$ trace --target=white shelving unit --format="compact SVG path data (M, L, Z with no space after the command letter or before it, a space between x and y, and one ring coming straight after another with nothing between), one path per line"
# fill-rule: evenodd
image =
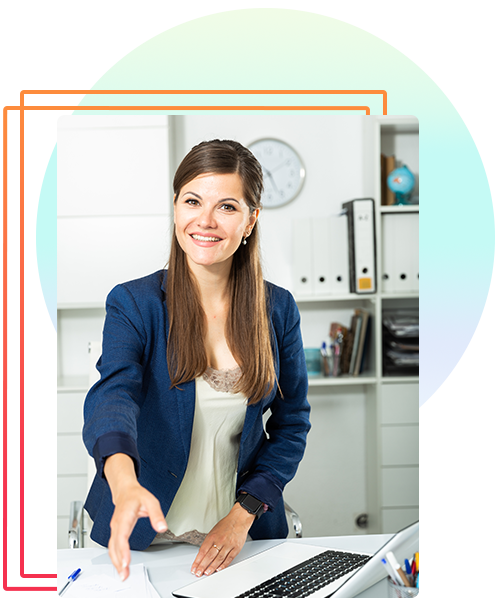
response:
M316 399L318 393L329 394L332 389L338 394L347 387L360 386L365 396L366 490L368 521L368 533L392 532L418 519L418 376L384 376L382 362L382 312L384 308L397 308L418 307L418 288L408 291L383 291L382 279L384 270L383 259L384 217L397 214L418 216L419 205L381 206L380 181L380 152L395 154L397 161L408 165L418 180L418 121L412 117L381 117L370 122L365 129L365 155L374 162L366 167L366 177L373 176L373 183L367 185L367 197L373 197L375 202L376 247L377 259L377 293L370 295L349 294L329 297L322 296L296 297L302 319L304 338L308 336L309 323L320 311L325 322L324 332L328 332L329 322L339 321L348 327L350 322L344 318L346 309L365 308L372 314L372 324L366 369L358 378L346 375L336 378L309 377L309 385ZM400 250L418 255L418 242L412 246L410 239L409 246ZM319 342L323 337L315 337Z

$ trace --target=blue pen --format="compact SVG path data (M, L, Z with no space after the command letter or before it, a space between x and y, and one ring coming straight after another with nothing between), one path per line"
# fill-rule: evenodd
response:
M408 575L412 575L411 567L408 559L405 559L405 564L406 572Z
M408 578L411 584L413 584L413 579L411 567L408 559L405 559L405 567Z
M81 569L79 568L73 572L69 577L68 575L68 580L64 587L63 587L59 593L60 597L72 582L73 583L81 573Z

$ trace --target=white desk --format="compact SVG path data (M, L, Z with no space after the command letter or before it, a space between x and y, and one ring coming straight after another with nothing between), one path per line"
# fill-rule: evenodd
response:
M144 563L148 569L150 580L160 595L165 598L172 597L172 591L198 579L190 573L190 568L198 551L196 547L186 544L169 544L154 546L142 552L132 551L132 563ZM106 548L93 548L76 550L58 550L58 590L66 582L68 575L78 568L84 570L92 565L111 564ZM334 537L308 538L289 540L299 544L304 543L333 548L369 553L373 553L385 543L392 535L386 534L381 535L369 535ZM284 541L282 540L247 542L233 564ZM388 598L387 581L384 579L356 597L377 598ZM385 576L381 568L381 577Z

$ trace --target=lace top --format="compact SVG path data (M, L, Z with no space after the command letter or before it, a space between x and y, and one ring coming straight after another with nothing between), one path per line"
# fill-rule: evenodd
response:
M233 369L226 369L216 370L209 366L203 375L203 378L214 390L222 392L232 392L235 385L241 376L242 372L239 366Z
M206 535L214 525L229 513L234 502L239 444L246 413L246 397L240 393L235 394L231 391L241 375L241 368L228 370L217 370L210 368L202 376L195 379L196 390L195 409L190 451L187 468L182 482L166 517L168 532L156 534L153 544L172 541L186 542L200 546Z

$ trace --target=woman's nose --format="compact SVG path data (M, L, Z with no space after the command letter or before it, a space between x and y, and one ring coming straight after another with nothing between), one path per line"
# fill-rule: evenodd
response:
M213 210L209 207L204 207L199 214L198 223L201 227L208 228L216 228L217 224Z

